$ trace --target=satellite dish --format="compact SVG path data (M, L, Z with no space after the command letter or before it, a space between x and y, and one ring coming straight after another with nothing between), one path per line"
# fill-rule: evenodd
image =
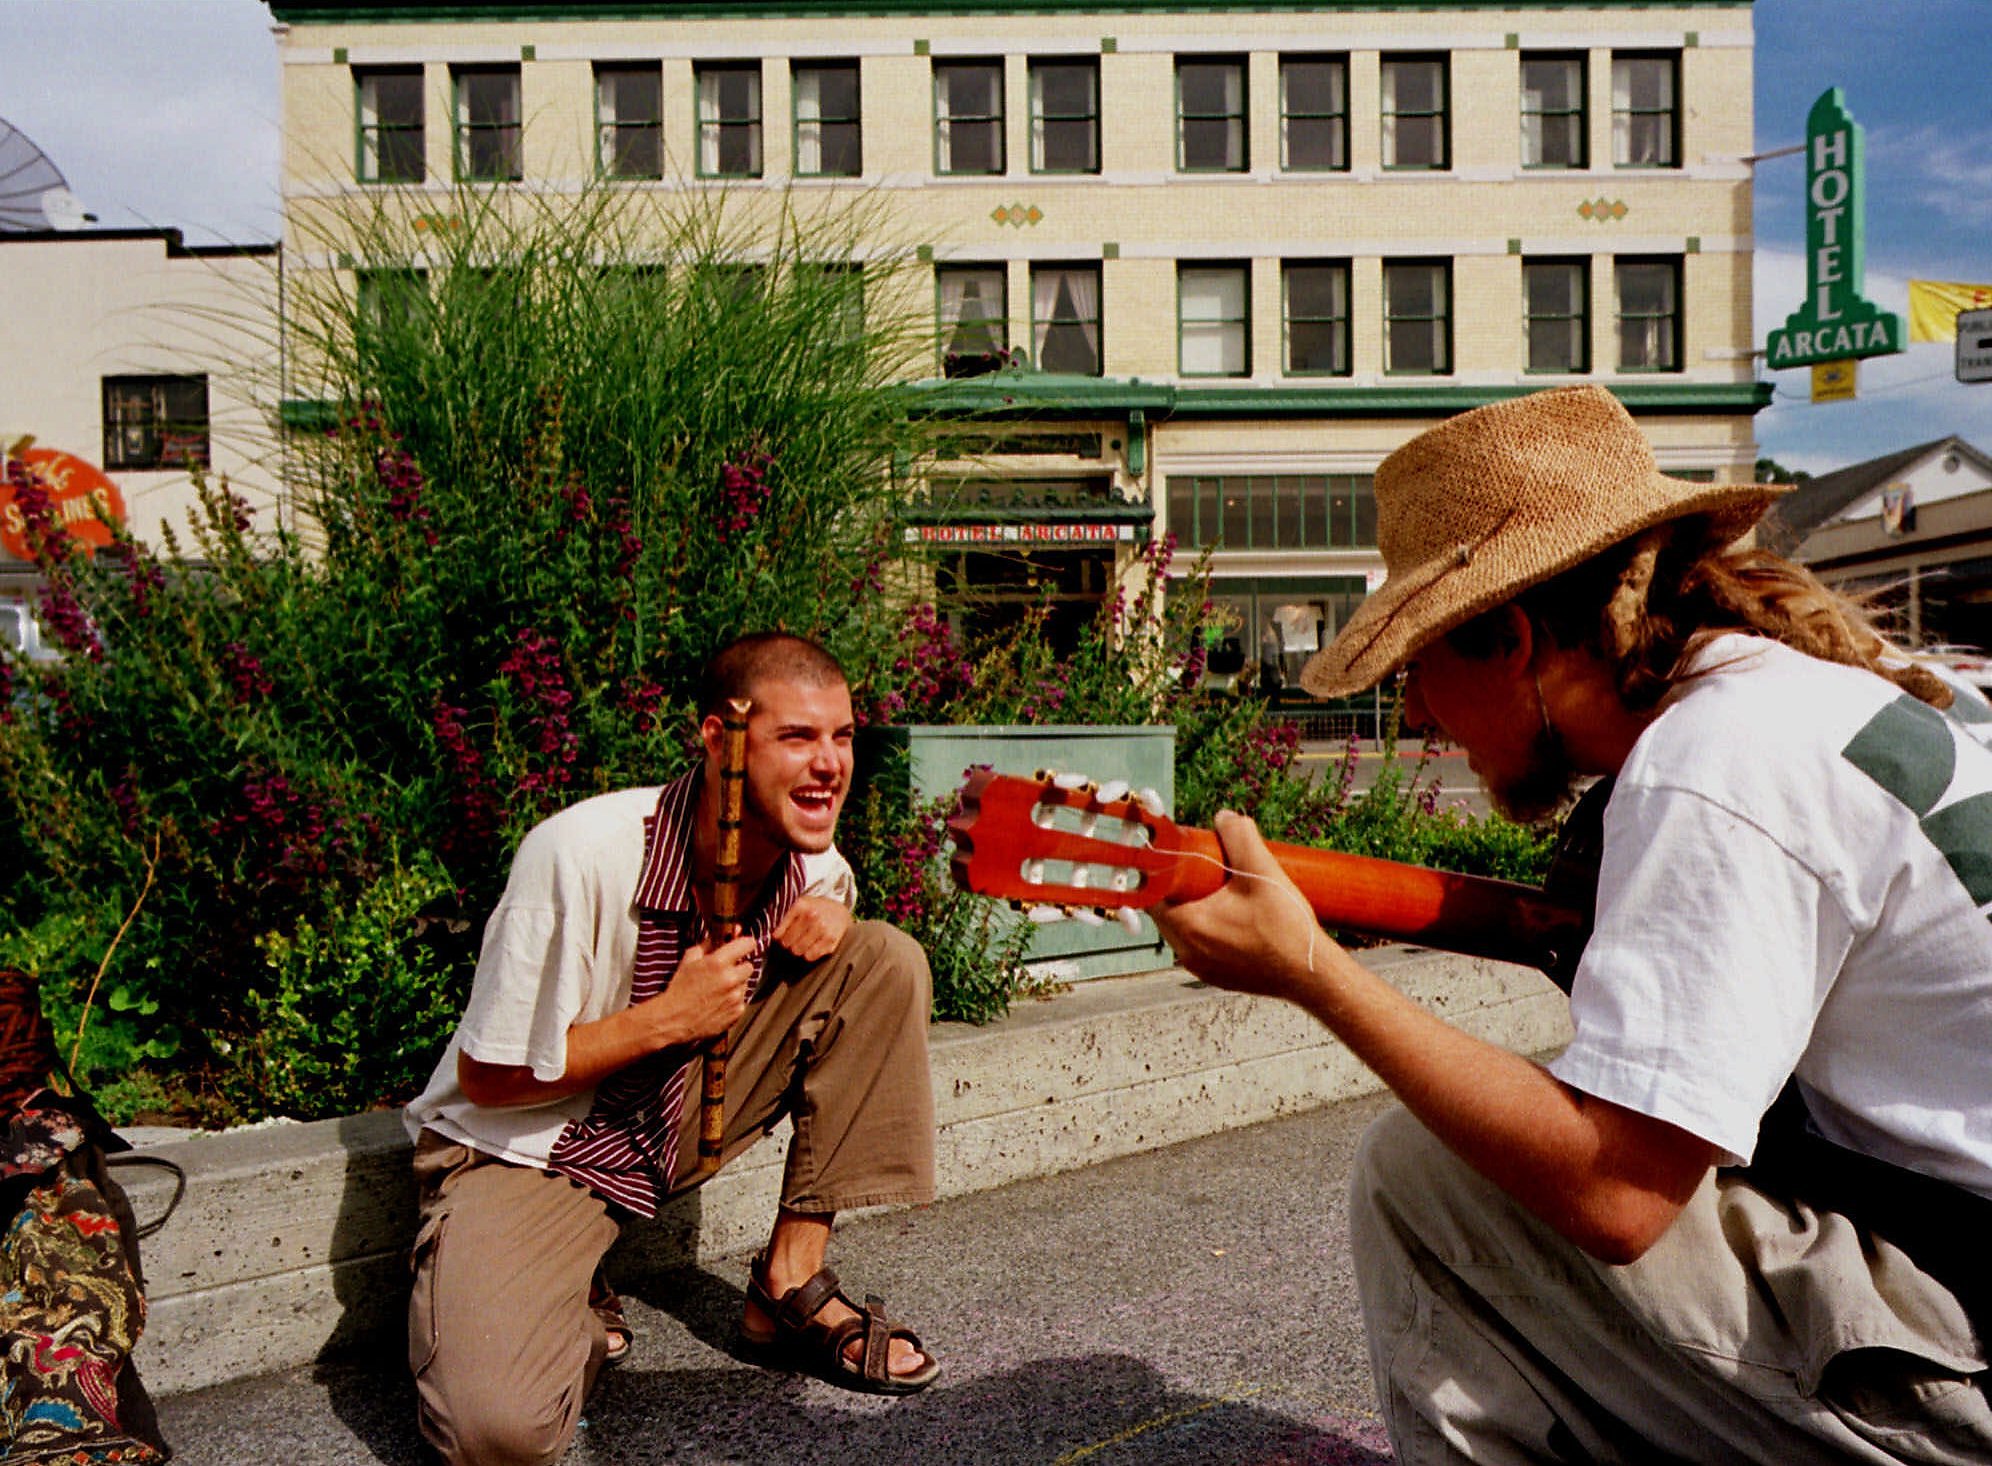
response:
M34 142L6 121L0 118L0 232L34 232L48 229L73 230L95 220L70 191L62 174Z

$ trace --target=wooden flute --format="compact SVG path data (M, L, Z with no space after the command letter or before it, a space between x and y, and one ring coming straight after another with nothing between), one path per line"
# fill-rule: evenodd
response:
M721 716L723 731L719 765L720 795L717 850L713 890L713 912L717 943L729 941L739 934L740 897L739 888L743 795L746 778L746 737L750 700L729 699ZM710 1042L703 1055L699 1145L699 1175L703 1177L716 1173L723 1159L726 1070L729 1053L729 1035L723 1031Z

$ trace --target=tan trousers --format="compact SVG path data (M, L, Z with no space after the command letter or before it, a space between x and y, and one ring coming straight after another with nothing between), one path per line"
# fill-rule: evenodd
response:
M1591 1259L1524 1212L1401 1109L1386 1113L1365 1136L1351 1182L1351 1235L1378 1396L1402 1466L1465 1462L1733 1463L1992 1462L1985 1351L1956 1300L1891 1245L1864 1237L1843 1217L1770 1198L1733 1172L1712 1176L1661 1240L1635 1264L1614 1267Z
M489 1466L556 1461L569 1444L607 1347L606 1332L587 1304L592 1276L620 1229L603 1198L561 1175L497 1160L425 1130L415 1156L421 1220L414 1248L409 1340L421 1431L447 1462ZM786 1209L821 1215L860 1205L932 1200L934 1125L926 1040L931 1001L926 955L909 937L882 922L858 922L830 957L812 966L772 959L761 993L731 1034L724 1153L730 1161L787 1114L795 1124L782 1193ZM696 1075L681 1133L674 1193L688 1189L697 1163Z

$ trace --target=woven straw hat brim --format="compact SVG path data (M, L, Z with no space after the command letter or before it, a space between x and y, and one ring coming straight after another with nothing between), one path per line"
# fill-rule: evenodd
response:
M1392 574L1382 587L1363 602L1331 645L1311 658L1302 670L1301 684L1316 697L1340 697L1366 690L1400 669L1424 645L1533 586L1654 525L1700 513L1709 518L1711 543L1730 544L1753 526L1777 496L1760 486L1729 485L1727 494L1705 496L1715 502L1684 509L1676 498L1652 513L1554 554L1541 526L1509 519L1469 552L1469 559L1432 560L1405 574ZM1710 486L1668 479L1669 484L1702 490Z
M1428 431L1392 455L1378 470L1379 539L1390 571L1383 585L1362 603L1333 642L1310 658L1301 675L1302 686L1319 697L1345 696L1369 688L1404 665L1424 644L1657 523L1699 516L1709 542L1727 545L1748 531L1783 490L1773 485L1703 483L1673 478L1654 469L1651 450L1624 408L1603 388L1560 388L1474 410Z

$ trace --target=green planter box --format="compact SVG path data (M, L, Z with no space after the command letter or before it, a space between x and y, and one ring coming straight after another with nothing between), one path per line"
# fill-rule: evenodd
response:
M1174 726L965 726L911 725L866 730L860 763L874 769L890 749L904 750L912 794L925 800L958 791L969 769L986 765L1000 773L1029 776L1040 770L1083 773L1098 782L1123 779L1136 789L1153 788L1174 809ZM1144 920L1140 936L1113 922L1097 927L1070 921L1038 927L1026 956L1031 967L1064 982L1171 967L1173 959L1151 923Z

